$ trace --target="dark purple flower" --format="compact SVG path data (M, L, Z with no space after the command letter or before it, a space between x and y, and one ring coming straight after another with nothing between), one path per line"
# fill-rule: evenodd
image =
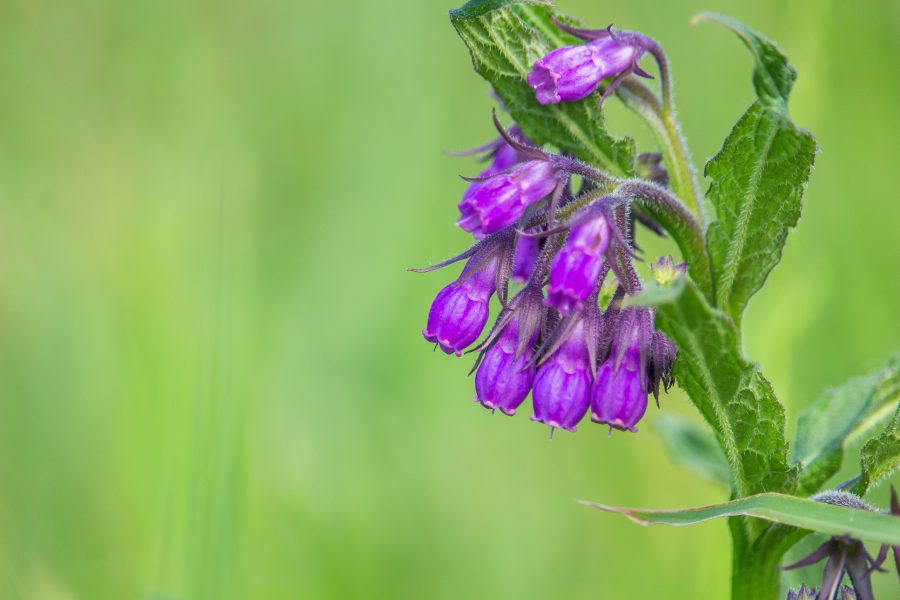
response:
M537 99L543 105L582 99L591 94L602 79L622 74L634 65L643 53L643 49L636 45L618 41L609 36L605 36L583 45L562 47L554 50L534 63L533 69L527 76L528 83L535 90Z
M587 412L592 373L592 362L587 339L587 327L584 319L578 318L572 329L559 346L539 368L533 384L533 403L534 413L532 420L544 423L552 428L560 428L575 432L577 424Z
M642 418L647 408L648 398L645 379L641 373L641 362L640 351L636 344L626 350L618 367L612 358L605 361L601 366L591 391L592 421L605 424L620 430L636 432L635 426Z
M486 179L503 172L511 168L523 160L519 152L505 141L501 136L484 146L459 154L466 155L485 152L491 161L486 169L479 173L478 179ZM459 204L461 206L478 191L483 184L483 181L472 181L463 196ZM509 130L509 135L527 144L532 144L515 125Z
M666 389L672 384L671 371L676 352L674 344L661 333L653 330L653 317L650 309L630 308L615 317L616 332L611 345L609 356L601 366L591 392L592 421L608 425L619 430L637 432L636 425L644 415L647 407L649 392L658 398L660 381Z
M521 283L525 283L531 275L535 267L540 256L540 246L538 238L522 235L520 235L517 240L513 260L511 279Z
M495 344L486 351L476 373L475 382L477 394L475 400L490 409L498 409L508 415L513 415L530 391L536 368L532 362L534 355L534 344L537 339L536 331L523 352L517 355L519 335L518 319L514 318L504 327Z
M524 287L501 312L491 333L482 344L482 349L476 364L476 401L492 410L498 408L507 415L512 415L528 394L535 374L535 348L544 320L545 309L542 302L543 298L540 283L531 282Z
M550 271L547 304L558 309L564 316L580 309L597 285L602 268L604 255L609 245L610 237L610 228L606 215L601 214L592 216L573 227L564 246L553 260Z
M514 223L525 211L528 206L542 200L553 192L559 181L559 176L555 168L544 160L531 160L522 164L510 172L496 175L480 183L477 189L463 198L459 205L460 217L457 223L461 228L478 236L488 235Z
M479 337L487 321L489 310L489 301L496 288L496 277L497 259L492 260L480 265L472 265L477 255L467 265L459 279L448 285L439 292L432 304L423 336L430 342L437 343L445 353L454 353L458 356Z

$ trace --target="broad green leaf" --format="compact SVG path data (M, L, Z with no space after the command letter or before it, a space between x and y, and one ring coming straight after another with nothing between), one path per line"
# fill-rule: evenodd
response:
M716 305L729 313L738 325L749 300L763 285L769 273L780 260L789 230L796 226L801 212L801 198L811 173L817 147L813 135L793 125L787 113L787 99L796 74L786 57L769 41L749 28L724 17L708 16L734 29L751 51L757 63L753 79L758 97L733 128L719 153L706 164L705 175L711 180L708 197L716 212L716 219L707 230L707 241L714 278Z
M657 323L677 344L679 352L674 369L675 378L681 388L685 390L715 432L733 474L733 494L740 497L767 491L792 491L795 484L796 471L787 462L787 445L784 435L784 410L775 397L772 387L755 366L741 355L737 329L727 314L711 307L693 282L688 281L677 301L661 305L657 313Z
M699 475L727 486L731 486L731 476L729 466L712 432L706 428L701 428L684 418L663 411L656 420L654 427L659 434L669 456L677 463Z
M464 6L450 12L451 22L470 51L475 70L491 84L511 115L527 136L539 144L552 144L571 152L579 158L618 175L632 175L634 171L634 143L631 138L615 138L605 128L603 111L598 105L599 95L595 93L582 101L543 106L536 101L534 92L527 84L526 77L534 62L558 46L584 43L558 29L550 20L551 14L564 21L572 21L555 11L549 2L520 0L472 0Z
M818 491L824 483L840 469L845 448L854 441L862 438L879 423L894 412L900 397L900 353L892 358L883 369L865 376L854 378L839 387L828 390L799 416L794 458L801 468L799 492L804 495Z
M900 404L898 404L894 414L885 431L865 444L861 451L861 478L854 488L855 493L862 495L889 476L900 467Z
M900 518L888 514L848 508L777 493L764 493L716 505L676 510L649 510L615 507L589 502L582 503L602 510L621 514L641 525L665 524L677 526L696 524L718 518L740 516L754 517L807 530L838 536L845 535L879 544L900 545Z

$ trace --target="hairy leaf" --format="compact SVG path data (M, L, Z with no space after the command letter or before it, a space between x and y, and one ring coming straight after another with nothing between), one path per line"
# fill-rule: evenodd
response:
M584 504L609 512L621 514L641 525L665 524L678 526L695 524L723 517L744 516L755 517L808 530L834 535L848 535L854 538L881 544L900 545L900 518L887 514L843 507L778 493L764 493L715 505L675 510L649 510L613 507L586 501Z
M549 2L520 0L472 0L462 7L450 12L451 22L469 49L476 71L489 82L511 115L527 136L539 144L553 144L585 161L618 175L632 175L634 171L634 143L631 138L615 138L605 128L603 110L598 106L599 94L594 94L581 101L542 106L537 101L525 78L535 62L556 47L584 43L562 31L550 21L551 15L568 22L572 21L554 10Z
M828 390L799 416L794 459L802 468L798 493L805 495L817 491L841 467L845 446L863 437L886 417L893 413L900 398L900 354L893 356L883 369L865 376L854 378L839 387Z
M861 476L854 488L855 493L862 495L889 476L900 467L900 403L885 431L865 444L861 451Z
M705 174L711 181L708 196L715 209L717 219L708 229L707 240L714 277L716 305L728 312L738 325L749 300L763 285L769 273L780 260L789 230L796 226L801 212L801 198L811 173L816 151L815 139L811 134L795 126L787 115L787 99L796 74L786 57L769 41L749 28L724 17L709 16L735 30L751 51L757 63L753 78L758 98L735 125L719 153L706 164Z
M669 456L676 462L699 475L727 486L731 486L731 478L729 466L713 434L707 428L701 428L684 418L664 411L657 419L655 425Z
M733 322L725 313L711 307L693 282L688 281L683 292L676 301L661 305L657 314L658 325L678 344L679 352L674 369L675 378L681 388L685 390L715 432L733 474L733 492L735 496L745 496L766 491L792 491L795 483L796 470L787 463L787 442L784 437L784 410L777 400L771 385L762 375L740 352L738 332Z

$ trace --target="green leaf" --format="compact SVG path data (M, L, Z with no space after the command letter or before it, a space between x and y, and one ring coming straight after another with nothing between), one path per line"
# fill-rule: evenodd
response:
M706 164L705 174L711 181L708 196L716 212L717 220L708 228L707 241L714 278L716 304L731 315L738 325L749 300L763 285L769 273L780 260L789 230L796 226L801 212L801 198L811 173L817 147L813 135L793 125L787 113L787 99L796 74L786 57L769 41L749 28L724 17L707 16L727 25L737 33L754 55L756 68L753 78L758 97L733 128L719 153Z
M900 468L900 405L899 403L893 416L885 431L865 444L861 451L861 476L853 491L861 496Z
M640 525L666 524L675 526L696 524L718 518L738 516L754 517L803 529L837 536L846 535L862 540L881 544L900 545L900 518L887 514L843 507L778 493L764 493L715 505L675 510L647 510L628 508L612 507L590 502L583 503L601 510L621 514Z
M775 44L744 24L726 16L714 13L702 13L693 19L694 24L708 20L718 22L732 30L744 43L750 51L755 61L753 80L756 93L762 103L775 106L785 112L788 97L797 76L796 71L785 56Z
M701 476L727 486L731 486L731 476L729 466L714 436L708 429L699 427L686 419L663 411L658 417L654 427L658 432L668 454L674 461Z
M713 429L733 473L733 491L735 496L745 496L766 491L792 491L795 484L796 471L787 462L787 445L784 435L784 410L777 400L771 385L762 375L756 366L743 357L740 351L738 332L732 320L722 311L712 308L693 282L688 281L677 301L662 305L658 308L657 323L678 346L679 352L674 369L675 378Z
M551 15L569 23L573 20L556 12L549 2L514 0L472 0L463 7L450 12L451 22L470 51L475 70L491 84L511 115L527 136L539 144L553 144L585 161L618 175L633 175L635 146L631 138L615 138L606 130L603 111L598 105L599 95L595 93L581 101L542 106L537 101L533 90L527 84L526 77L535 62L556 47L583 43L558 29L550 20Z
M854 378L839 387L827 390L818 400L807 408L799 417L794 455L794 460L801 466L799 493L804 495L818 491L825 482L838 471L843 460L844 450L850 443L863 437L894 411L900 398L900 353L891 358L884 368L865 376Z

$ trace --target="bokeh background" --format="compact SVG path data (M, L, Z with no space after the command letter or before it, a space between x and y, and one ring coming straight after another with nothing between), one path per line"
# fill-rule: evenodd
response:
M613 435L590 425L553 439L527 416L495 417L473 404L468 361L434 353L420 335L432 297L456 271L414 276L404 269L444 259L464 247L468 238L453 227L456 202L476 164L442 154L492 138L489 94L446 18L453 2L345 1L4 0L0 5L0 599L554 598L724 598L728 591L729 543L725 524L645 529L576 504L577 497L624 505L674 507L721 501L727 492L672 463L654 430L660 416L652 409L639 435ZM689 26L690 17L701 10L725 11L775 38L801 72L790 108L797 122L817 134L821 148L801 222L767 288L753 300L746 322L746 353L761 364L793 417L825 387L879 366L900 344L900 180L900 4L894 0L632 1L557 0L558 7L595 25L640 29L662 41L674 64L678 108L698 166L714 153L752 97L750 56L731 34L714 25ZM613 105L609 117L616 131L650 139L632 115ZM680 391L663 399L664 412L695 415ZM897 589L889 576L879 576L887 598ZM883 487L871 499L885 504Z

